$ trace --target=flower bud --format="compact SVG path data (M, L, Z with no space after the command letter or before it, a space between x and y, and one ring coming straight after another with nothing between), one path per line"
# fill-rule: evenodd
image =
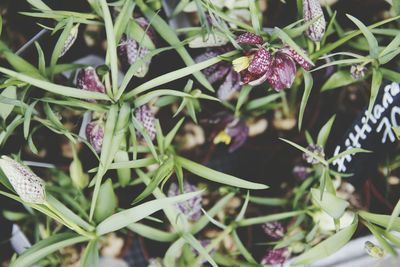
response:
M202 213L201 208L202 210L202 196L198 195L186 201L175 204L177 209L186 216L189 220L194 221L198 220L201 217ZM176 196L181 194L180 190L179 192L179 187L177 183L172 183L169 188L168 192L168 196L171 197ZM198 188L190 183L185 181L183 185L183 193L187 193L194 192L198 191Z
M319 1L320 0L303 0L303 11L304 21L307 22L311 21L315 18L319 17L313 24L312 23L308 29L307 28L306 34L312 41L316 42L320 42L322 39L324 35L326 26L326 22L323 13L321 5Z
M236 39L236 40L238 44L255 45L262 45L263 43L263 38L260 36L250 32L246 32L244 33L239 35Z
M385 254L384 250L380 247L376 245L369 241L366 241L365 244L365 251L371 256L375 258L382 258Z
M46 201L45 184L43 180L26 167L14 160L6 156L2 156L0 160L0 167L8 179L15 190L22 200L28 203L38 204L42 204Z
M273 239L277 240L281 239L284 235L284 229L281 223L277 221L272 221L274 222L268 222L263 224L262 227L267 236L268 236Z
M60 58L65 55L65 54L72 46L76 40L78 35L78 32L79 24L78 24L73 27L72 28L68 36L60 53L59 58Z
M278 51L275 55L272 65L272 70L271 74L267 78L267 80L271 86L274 90L279 91L291 87L294 81L296 73L296 65L292 58L286 54Z
M97 74L95 69L92 67L88 67L80 70L77 75L77 87L81 89L93 92L96 92L105 93L105 87L101 81L100 80Z
M311 152L322 158L324 158L325 157L324 148L317 144L310 144L306 149ZM306 153L303 153L303 159L307 161L310 164L315 164L319 163L319 161L310 155Z
M367 69L363 66L359 64L353 64L350 69L350 71L351 75L354 80L358 80L362 79L365 75L365 73Z
M292 48L288 46L282 47L279 51L286 54L296 61L296 63L300 65L303 69L307 71L311 70L312 66L308 61L307 61ZM306 53L306 51L303 52Z
M153 113L148 105L143 105L135 109L135 117L142 125L147 132L149 136L152 140L155 138L156 134L155 122L155 118ZM137 137L142 138L141 134L139 132Z
M88 123L86 127L86 136L89 142L97 153L100 153L101 151L104 135L104 123L101 121L93 121L89 123Z

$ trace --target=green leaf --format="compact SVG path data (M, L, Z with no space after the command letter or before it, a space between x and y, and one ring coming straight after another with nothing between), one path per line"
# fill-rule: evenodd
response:
M27 2L37 9L43 11L51 11L50 7L45 4L42 0L27 0Z
M186 67L173 71L157 77L140 85L129 92L122 98L129 99L143 92L157 87L161 85L181 78L195 73L201 70L211 66L223 60L223 57L230 57L238 54L238 51L232 51L221 55L198 63L194 63Z
M126 32L129 37L135 40L139 43L141 47L144 47L149 49L152 50L156 49L156 47L152 40L146 32L146 29L142 29L142 27L134 20L130 20L128 24L128 26Z
M174 241L178 238L178 234L169 232L162 231L156 228L151 227L144 224L138 223L134 223L127 226L128 229L143 237L160 242L166 242L170 243Z
M83 236L79 236L75 234L67 233L60 234L56 234L44 240L40 241L20 255L15 261L10 264L10 267L29 267L33 265L40 260L53 253L65 247L80 243L88 240L88 238Z
M252 25L255 31L255 33L259 35L261 32L260 17L262 18L262 16L260 16L259 17L260 11L258 7L258 1L256 4L256 0L248 0L250 15L251 15L251 19Z
M245 108L248 112L249 111L260 108L265 107L270 103L280 98L280 94L279 93L275 93L270 95L256 99L252 100L248 102Z
M35 42L35 44L38 54L38 68L40 73L44 76L46 75L46 65L44 53L39 43L37 42Z
M327 162L329 164L338 159L347 155L359 153L371 153L371 151L360 148L350 148L329 159Z
M356 218L356 221L351 225L334 234L334 235L323 241L302 254L298 257L293 260L292 265L307 265L324 258L329 256L333 254L342 248L346 243L350 241L350 240L357 228L357 224L358 222Z
M214 261L207 251L202 245L193 235L186 233L182 235L184 236L183 237L188 244L197 251L199 252L200 256L204 258L214 267L218 267L217 263Z
M59 85L46 81L41 80L21 73L15 72L6 68L0 67L0 72L19 80L35 86L49 92L65 96L68 96L82 99L103 100L110 100L107 95L103 94L104 93L92 92L78 89L71 87Z
M183 118L179 120L179 121L174 127L165 137L164 142L164 146L166 149L169 148L169 147L174 139L178 131L183 123L185 118Z
M163 181L164 181L169 178L172 174L174 167L174 161L173 156L170 156L167 160L162 163L152 178L151 182L149 183L139 196L137 196L133 202L133 204L138 202L142 200L151 194L156 187Z
M317 160L322 164L326 166L328 166L328 162L324 159L318 155L310 151L291 141L282 138L278 138L281 140L293 146L303 152Z
M234 241L239 251L246 260L250 263L257 264L257 261L252 257L251 253L247 250L245 246L240 239L236 231L234 230L232 234L233 238Z
M399 218L400 214L400 199L399 199L394 209L393 210L388 224L386 230L389 231L391 230L396 219L397 218Z
M250 194L248 190L247 193L247 194L244 202L242 207L235 220L238 221L242 220L243 219L248 206Z
M376 214L363 211L359 211L358 213L361 217L367 221L381 226L387 228L391 219L391 216L387 215L380 214ZM400 218L398 217L394 219L394 223L392 225L391 229L394 231L400 232Z
M177 156L176 159L181 165L185 169L194 174L214 182L225 184L232 186L241 188L257 190L262 189L266 189L269 187L262 184L250 182L230 175L219 172L189 160L182 157Z
M383 76L383 78L394 82L400 83L400 73L395 71L390 70L385 68L380 68L380 70Z
M275 198L259 197L251 196L249 199L250 202L255 204L269 206L283 206L287 204L288 204L288 200L283 198Z
M125 1L123 6L120 11L115 21L114 27L115 37L115 41L117 44L120 40L131 18L131 14L133 13L135 5L135 2L131 1Z
M98 240L96 239L94 239L90 241L86 247L82 256L81 255L80 263L80 267L85 267L89 266L94 267L98 267L99 265L99 255Z
M243 227L249 226L251 225L262 224L268 222L274 221L281 220L294 217L305 213L305 211L289 211L291 212L286 212L274 214L263 216L251 218L247 218L242 220L238 222L238 226Z
M300 128L301 130L304 113L311 90L313 86L313 79L311 73L307 72L308 71L303 71L304 79L305 86L303 96L301 102L299 114L299 120L298 127L300 131Z
M74 22L73 18L68 18L65 25L64 29L61 34L55 46L54 47L53 53L52 53L50 61L50 68L52 69L56 64L59 58L67 40L74 26L73 24Z
M372 109L374 105L379 92L380 87L382 82L382 74L380 70L375 68L373 70L371 86L371 94L368 107L368 111L367 114L371 114Z
M326 191L324 193L322 197L321 194L320 190L313 188L312 187L311 192L311 193L313 200L316 204L318 206L335 219L337 219L341 218L349 204L348 202Z
M118 206L117 199L117 198L114 192L112 181L111 179L107 179L100 187L98 199L96 203L96 206L94 214L94 218L96 222L100 222L112 215L115 211Z
M348 14L346 16L354 23L355 23L367 40L369 46L370 52L370 56L375 59L377 59L379 55L379 48L378 43L376 39L369 29L359 20L356 18Z
M390 254L395 257L398 255L397 253L389 243L383 238L381 233L378 229L378 228L371 224L367 222L365 222L364 225L368 228L378 241L380 245L384 248L384 250Z
M97 234L100 236L112 232L119 230L133 223L137 222L158 211L178 202L186 201L202 193L199 190L198 192L188 193L173 197L167 198L162 198L150 201L137 206L117 213L113 215L106 219L97 226Z
M336 117L336 114L329 119L329 120L321 129L318 134L317 143L318 144L322 147L325 147L326 142L328 139L332 127Z
M161 17L151 10L148 6L144 4L143 0L135 1L139 7L148 20L152 22L151 25L166 42L173 46L179 45L181 42L172 29ZM194 60L192 59L190 55L184 47L177 47L176 51L181 57L184 62L188 67L195 64ZM211 91L214 91L213 87L208 81L204 75L198 70L193 73L193 74L200 83L206 88Z
M324 84L321 89L321 92L323 92L352 84L358 82L358 81L353 79L349 71L347 70L339 70L329 77L329 78Z
M14 105L0 102L0 117L4 119L2 120L6 120L7 118L11 113L14 107ZM16 87L14 86L10 86L3 90L2 90L0 95L3 97L5 97L11 99L17 99Z
M400 35L397 35L379 54L380 58L384 55L389 53L394 50L398 49L398 48L400 44ZM379 61L381 61L380 59Z

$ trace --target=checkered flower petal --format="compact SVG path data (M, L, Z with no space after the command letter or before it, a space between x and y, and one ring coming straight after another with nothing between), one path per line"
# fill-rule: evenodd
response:
M250 73L247 69L240 72L240 83L241 85L248 84L254 81L256 81L264 75L257 75L253 73ZM255 86L260 84L256 84L252 83L251 85Z
M290 251L286 248L279 248L281 249L276 249L267 251L267 253L263 258L261 262L261 264L266 264L270 265L281 264L285 262L290 256Z
M138 121L141 122L142 125L146 130L148 134L152 140L155 138L156 134L155 122L155 118L153 113L148 105L143 105L135 109L135 116ZM137 132L138 138L143 138L141 134Z
M307 71L311 70L312 66L312 65L301 56L292 48L288 46L286 46L279 50L279 51L288 55L289 56L299 64L303 69ZM304 51L305 53L307 52L305 51Z
M314 19L314 18L321 17L318 19L307 29L306 34L312 41L316 42L320 42L325 34L326 24L321 5L319 1L320 0L303 0L303 8L304 22L308 22Z
M78 36L78 32L79 24L78 24L73 27L72 28L66 40L60 53L59 58L60 58L66 54L67 52L72 46L76 40Z
M146 33L150 38L153 42L154 43L158 42L157 41L157 36L155 31L150 25L149 27L149 22L146 18L142 17L137 17L139 18L135 18L135 20L144 31L146 31Z
M139 46L138 42L135 40L130 38L124 34L121 39L120 43L118 47L118 53L121 64L123 69L127 71L129 67L137 61L137 60L142 59L150 52L148 48L143 47ZM147 60L141 65L139 69L137 69L134 75L137 77L144 77L148 72L151 61Z
M0 167L8 179L15 190L22 200L28 203L39 204L43 204L46 200L45 184L43 180L26 167L14 160L6 156L2 156L0 160Z
M284 235L284 229L281 223L277 221L272 221L274 222L268 222L262 225L262 227L267 236L268 236L273 239L277 240L281 239Z
M206 77L209 82L213 84L214 83L223 80L226 75L230 70L231 69L231 65L227 62L223 61L220 62L215 64L207 68L206 68L202 71ZM207 50L206 52L202 54L195 58L195 62L198 63L215 57L219 55L218 51L212 50Z
M292 58L287 55L283 53L277 52L273 62L271 75L267 79L268 83L270 84L272 88L278 91L291 87L294 81L296 72L296 67L295 63Z
M104 135L104 124L101 120L101 122L97 121L93 121L89 123L88 123L85 130L86 135L87 139L97 153L100 153L101 151Z
M100 80L97 74L95 69L92 67L88 67L80 70L77 75L77 87L84 90L95 92L105 93L105 87L101 81Z
M309 144L306 149L311 152L321 157L321 158L325 158L324 148L317 144ZM319 161L310 155L306 153L303 153L303 159L307 161L307 162L311 164L315 164L319 163Z
M260 36L250 32L246 32L244 33L239 35L236 39L236 40L239 44L256 45L262 45L263 43L263 38Z
M186 201L175 204L176 208L190 220L193 221L199 220L202 214L201 208L202 210L202 196L200 195ZM171 197L176 196L181 194L180 190L179 192L179 187L177 183L172 183L169 188L168 192L168 196ZM195 186L186 181L184 181L183 190L185 191L182 193L186 193L195 192L199 189Z
M252 60L247 70L251 73L253 73L257 75L265 74L266 72L270 72L272 63L272 57L270 53L265 48L261 48L256 51Z

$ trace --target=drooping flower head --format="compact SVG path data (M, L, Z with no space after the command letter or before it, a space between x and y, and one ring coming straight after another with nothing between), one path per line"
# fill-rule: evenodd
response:
M221 61L203 70L202 71L207 79L211 84L220 83L220 85L217 91L217 95L219 99L224 101L230 99L235 92L240 90L241 87L240 82L240 77L239 73L235 72L231 64L226 61ZM210 49L207 49L206 52L198 56L195 60L198 63L215 57L221 54L232 50L232 46L222 46L222 47Z
M122 35L118 48L118 52L120 61L122 66L125 71L133 64L139 60L143 60L150 52L148 48L140 45L140 43L136 40L131 38L125 34ZM135 20L144 31L147 36L154 42L156 41L156 35L153 29L149 25L148 21L144 17L140 17L135 19ZM141 65L135 72L135 76L140 77L144 77L148 72L151 61L146 59Z
M66 54L67 52L72 46L75 42L78 36L78 34L79 24L75 24L77 25L73 26L70 32L67 37L65 42L61 50L59 57L60 58Z
M272 221L274 222L268 222L263 224L262 227L267 236L275 240L277 240L281 239L284 235L284 228L281 223L277 221Z
M77 87L84 90L88 91L95 92L105 93L105 87L99 78L97 74L95 69L90 66L80 70L77 75Z
M272 70L271 74L267 78L268 82L274 90L279 91L291 87L294 81L296 73L296 65L293 59L285 53L279 51L275 53L274 58L272 65Z
M189 200L175 204L176 208L190 220L193 221L199 220L202 214L201 208L202 210L202 197L201 195L197 195ZM176 196L181 194L179 187L177 183L172 183L169 188L168 192L168 196L171 197ZM186 181L184 181L183 188L183 193L187 193L194 192L198 191L198 188L195 186Z
M142 125L147 132L149 136L152 140L154 139L156 135L155 120L154 114L150 108L146 103L145 105L135 108L135 117ZM137 135L139 138L143 138L141 134L137 131Z
M97 153L100 153L101 151L104 135L104 123L102 119L101 120L93 121L87 124L85 131L87 139Z
M46 200L45 185L44 181L35 174L29 169L18 162L6 156L2 156L0 160L0 167L8 179L15 190L22 200L28 203L39 204L43 204Z
M283 263L289 258L291 253L290 253L289 249L285 247L286 248L275 249L267 251L266 255L262 258L261 263L262 264L273 265L277 264L281 264Z
M313 41L316 42L320 42L322 39L324 35L326 26L326 22L323 13L321 5L319 1L320 0L303 0L303 10L304 22L308 22L318 17L319 17L315 22L310 25L306 32L307 36Z
M317 144L311 144L307 146L307 150L323 158L325 157L324 148ZM307 162L311 164L315 164L319 163L319 161L307 153L303 153L303 159L307 161Z
M211 138L214 144L224 143L229 146L228 152L233 152L242 146L246 142L249 133L249 129L246 123L243 119L237 118L230 113L226 112L219 112L207 120L207 124L213 125L213 131L211 135Z

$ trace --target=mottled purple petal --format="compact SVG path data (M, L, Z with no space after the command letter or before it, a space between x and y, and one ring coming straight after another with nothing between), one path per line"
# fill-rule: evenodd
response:
M175 203L176 208L182 213L190 220L195 221L199 219L201 217L202 213L201 208L202 210L202 196L198 195L186 201L180 202L176 204ZM168 192L168 196L171 197L176 196L181 194L179 187L177 183L172 183L169 188ZM186 181L184 181L183 188L183 193L187 193L194 192L198 191L198 188L195 186Z
M290 256L290 251L286 248L279 248L281 249L269 250L267 253L263 258L261 262L261 264L267 264L271 265L280 264L284 263Z
M240 89L240 75L232 69L228 74L225 79L225 80L221 85L218 90L217 95L219 99L224 101L230 99L234 93Z
M279 51L286 54L296 61L301 67L307 71L311 70L312 66L308 61L307 61L292 48L288 46L286 46L279 50ZM304 51L305 53L307 52L305 51Z
M233 121L227 126L226 131L229 136L231 136L232 140L228 150L229 152L233 152L242 146L246 141L248 137L249 130L248 127L244 121L240 119L236 119Z
M237 37L236 41L240 44L256 45L260 45L263 44L263 38L260 36L250 32L246 32L246 33L241 34Z
M278 91L291 87L295 78L296 70L296 66L294 61L286 54L277 52L273 62L271 75L267 79L272 88Z
M87 139L97 153L100 153L101 151L104 135L104 124L101 122L97 121L93 121L89 123L88 123L85 130Z
M96 92L105 93L105 87L101 81L100 80L97 74L95 69L92 67L88 67L80 70L77 75L77 87L81 89L93 92Z
M263 76L264 75L257 75L253 73L250 73L247 69L240 72L240 82L243 86L243 84L248 84L253 81L257 80Z
M317 42L321 41L324 35L326 26L326 22L323 13L321 5L319 1L320 0L304 0L303 3L303 8L304 22L308 22L314 19L314 18L321 17L315 21L307 30L306 33L307 35L312 41Z
M155 118L153 113L148 105L143 105L135 109L135 117L142 125L147 132L149 136L152 140L155 138L156 134L155 122ZM143 138L140 133L137 133L139 138Z
M257 75L260 75L270 71L271 66L272 62L272 57L270 53L265 48L261 48L256 51L252 60L248 68L248 71Z
M231 65L227 62L223 61L220 62L215 64L203 70L202 71L206 77L209 82L213 84L214 83L223 80L226 74L232 69ZM195 58L195 62L198 63L215 57L219 55L220 54L213 50L209 50Z
M267 236L268 236L273 239L278 240L284 237L284 229L281 223L277 221L272 221L274 222L268 222L263 224L262 227Z
M143 17L137 17L139 18L135 18L135 20L146 33L150 38L153 42L154 43L158 42L157 41L157 36L155 31L151 26L150 28L149 23L147 19Z

